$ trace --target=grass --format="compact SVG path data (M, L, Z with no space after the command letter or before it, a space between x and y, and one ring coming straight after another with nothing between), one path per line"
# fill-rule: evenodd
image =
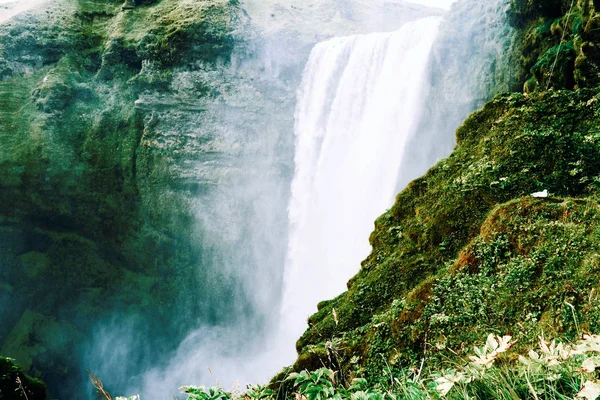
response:
M553 91L525 96L518 94L501 95L468 118L457 132L458 145L452 154L399 194L393 207L377 220L370 241L374 250L362 264L362 269L348 284L349 290L331 301L321 302L318 312L309 318L309 328L297 343L299 357L293 368L296 372L328 365L329 343L338 343L335 347L345 374L355 373L375 382L382 379L380 372L388 363L393 369L415 367L424 355L441 359L447 356L447 350L435 348L434 343L462 352L487 332L508 332L519 337L519 345L530 345L543 330L552 335L574 337L576 331L571 313L564 301L574 304L581 324L591 331L597 331L596 298L589 293L600 285L595 272L597 261L598 205L596 179L600 176L598 123L597 96L596 91L575 91ZM528 195L545 189L552 193L549 199L536 199Z
M290 374L285 380L292 381L293 392L288 397L312 400L337 399L361 400L400 399L437 399L444 398L462 400L477 398L484 399L570 399L578 397L594 400L600 393L600 382L595 371L600 365L600 336L588 335L573 343L555 340L549 341L540 336L537 348L531 348L522 355L512 349L516 343L511 336L500 336L489 334L484 344L473 348L470 356L465 359L457 357L445 361L445 367L428 368L424 362L416 369L393 372L389 369L381 370L385 380L374 385L361 378L355 378L349 381L341 379L339 372L324 368L311 372L305 371ZM277 398L275 393L268 398Z
M11 400L23 399L30 400L46 400L44 383L31 377L24 373L22 369L16 365L13 359L0 357L0 399Z
M600 368L600 335L583 335L575 343L564 340L548 340L539 336L537 346L520 353L514 350L516 342L512 337L489 334L485 342L473 348L471 355L465 358L457 357L446 360L444 367L429 368L424 362L416 369L393 372L387 368L380 372L387 379L374 385L362 378L344 379L339 371L323 368L313 371L303 371L286 375L282 381L288 383L289 391L277 393L265 386L251 385L244 392L229 392L219 387L189 386L180 388L189 400L273 400L286 398L300 400L429 400L450 399L454 400L491 399L509 400L532 399L563 400L577 398L595 400L600 394L600 382L596 370ZM96 377L91 376L94 385L106 400L112 400L111 394L106 393ZM139 400L139 396L132 396L130 400ZM115 399L127 400L124 396Z

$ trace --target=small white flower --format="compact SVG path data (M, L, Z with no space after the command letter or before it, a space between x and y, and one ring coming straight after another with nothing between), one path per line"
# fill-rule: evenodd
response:
M544 338L540 337L540 348L543 357L539 356L539 361L549 366L559 365L560 363L559 359L566 360L570 355L570 351L566 349L562 343L556 344L556 340L554 340L548 345Z
M545 379L548 381L556 381L561 379L561 374L557 373L550 373L546 375Z
M521 355L519 355L518 358L519 362L526 366L530 366L532 362L528 359L525 357Z
M597 380L591 381L587 380L582 389L576 396L578 398L584 398L588 400L596 400L600 395L600 384Z
M436 389L439 393L441 397L445 397L455 384L460 383L468 383L472 382L474 378L472 376L470 377L461 372L454 371L453 373L445 375L436 379Z
M496 350L499 346L499 344L497 340L495 338L493 334L489 334L486 341L486 348L492 351Z
M595 372L596 368L600 366L600 364L596 358L588 358L582 362L581 371L584 372L590 373Z
M534 361L538 361L540 360L540 356L534 350L530 350L528 353L530 359Z
M583 354L589 352L600 352L600 336L596 335L584 335L582 340L579 341L574 350L571 350L570 354L573 355L579 354Z
M494 361L500 354L509 350L513 346L515 342L510 340L513 338L510 336L504 336L502 337L489 334L485 346L480 348L476 347L474 349L476 356L469 356L473 364L487 368L492 365Z
M512 337L513 336L505 336L501 337L497 336L498 342L498 347L494 350L498 353L506 352L507 351L514 345L515 341L511 341Z
M449 380L444 377L439 378L435 380L436 384L436 389L439 393L441 397L445 397L447 395L454 385L454 382L453 382Z
M549 194L547 189L543 190L545 191L540 192L536 192L531 194L532 197L541 198L547 198Z

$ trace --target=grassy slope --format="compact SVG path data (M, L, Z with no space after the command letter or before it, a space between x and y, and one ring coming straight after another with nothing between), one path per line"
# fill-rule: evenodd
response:
M575 336L575 319L586 331L599 329L596 293L599 288L597 245L599 228L597 195L600 181L600 115L597 89L581 89L597 86L597 14L591 1L560 1L512 1L508 15L523 46L513 50L521 54L521 79L529 96L516 93L500 95L466 120L457 131L457 145L453 153L400 193L393 207L378 219L370 239L374 251L362 264L362 270L348 283L348 290L337 298L320 304L318 313L309 318L309 328L297 343L299 357L293 370L314 369L326 365L339 370L346 376L365 376L374 381L381 379L384 368L403 368L416 364L423 355L439 360L453 357L490 332L515 334L523 344L532 342L543 331L558 335ZM535 200L528 195L546 188L551 194L551 200ZM545 91L546 87L577 90Z
M574 335L574 321L567 300L576 307L580 324L592 330L599 329L594 291L600 282L600 276L594 275L597 268L598 207L596 197L600 172L600 116L597 91L592 90L548 92L526 96L519 94L502 95L471 116L457 132L458 144L453 153L398 195L395 205L377 221L371 240L374 252L362 263L362 270L349 283L349 290L334 300L321 303L319 312L309 319L310 327L296 344L300 354L295 369L316 368L324 364L344 369L351 375L365 375L377 381L386 365L401 368L416 362L428 349L428 356L449 356L490 332L511 333L529 343L543 330ZM547 200L533 200L528 194L546 188L554 198Z

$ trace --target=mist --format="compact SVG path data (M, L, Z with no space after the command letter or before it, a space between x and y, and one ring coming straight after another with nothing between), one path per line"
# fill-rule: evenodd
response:
M51 0L0 0L0 24L19 14L43 5L46 2Z
M455 0L407 0L412 3L424 5L429 7L433 7L445 9L447 10L450 9L451 5L457 1Z
M104 356L114 338L104 333L94 338L93 359L104 360L99 371L125 395L139 394L147 399L168 399L183 385L218 385L231 390L243 390L248 383L265 383L283 367L293 362L295 353L294 342L306 327L306 317L316 310L316 303L341 293L347 280L355 273L369 250L368 239L375 218L392 204L394 194L410 180L420 175L451 150L454 140L453 127L449 126L438 133L423 128L418 121L437 121L441 127L446 111L437 110L431 116L427 110L407 109L416 120L408 128L406 142L408 157L396 159L403 167L383 165L370 171L373 176L381 175L382 168L390 168L389 193L366 215L365 222L348 240L341 240L335 229L345 229L330 221L331 234L321 230L320 246L307 247L297 266L290 266L290 229L290 201L292 182L298 169L294 164L294 136L298 122L297 103L305 65L316 41L328 38L306 32L294 33L287 30L312 12L307 9L307 15L278 20L279 28L267 34L241 32L238 47L227 69L218 73L217 85L227 85L230 89L221 97L203 104L203 115L194 117L190 129L201 130L204 137L210 132L212 154L189 162L192 177L207 182L200 197L190 198L196 215L195 229L202 256L195 272L196 281L188 283L185 290L191 293L183 314L174 319L184 327L185 337L176 347L160 356L144 356L125 380L115 377L112 365L141 351L147 352L131 332L119 335L119 357ZM329 33L329 37L370 33L375 25L383 21L385 9L375 12L372 7L364 9L362 3L336 2L331 5L333 11L339 9L348 20ZM417 67L424 79L419 102L425 102L427 92L439 93L439 87L435 87L438 59L432 58L429 62ZM181 71L174 81L181 87L193 87L194 81L213 79L215 72ZM315 263L330 246L339 246L337 266ZM258 20L264 10L279 10L277 5L247 2L253 20ZM404 16L394 25L387 16L385 30L391 32L408 22ZM432 52L448 51L447 43L436 41ZM426 5L447 9L452 2L437 2ZM438 107L436 101L429 97L428 109ZM468 104L461 113L471 112L476 104ZM354 253L344 251L347 246L363 249ZM297 276L284 278L290 269L296 269ZM330 209L339 198L333 195L328 201ZM421 158L411 165L412 154L422 154ZM351 208L339 220L351 218ZM309 275L318 281L308 282L303 275ZM440 146L435 152L423 145ZM127 376L127 371L122 368L119 376ZM110 327L99 332L115 331ZM349 195L342 189L340 196Z
M133 379L116 385L126 395L140 394L142 398L169 399L181 385L220 385L227 389L244 387L250 383L265 383L283 367L293 362L294 338L281 336L281 304L286 288L283 283L288 247L289 224L288 209L294 172L295 112L297 96L306 62L318 37L289 31L289 24L296 22L284 16L279 31L259 34L242 31L229 68L220 72L217 80L228 86L228 92L221 97L202 105L204 111L189 129L201 129L203 137L210 136L218 153L227 149L227 156L201 158L188 163L195 177L210 182L199 197L191 199L196 218L196 230L202 258L196 272L200 290L193 300L211 309L208 314L185 315L177 318L181 324L192 328L178 346L167 356L149 363L154 357L148 357L143 365L149 365ZM337 6L348 18L331 32L330 36L370 32L387 11L384 7L377 11L360 3L333 3L329 5L334 19ZM429 11L416 8L408 16L398 8L393 8L397 22L386 16L387 31L395 30L412 18L426 16ZM194 81L207 78L192 71L184 71L174 79L180 87L192 87ZM265 8L279 6L247 2L251 18L258 18ZM314 295L295 299L316 311ZM98 349L106 349L102 344L110 338L101 336L94 339ZM106 382L118 382L106 367ZM302 21L314 12L307 8L307 15L294 16ZM133 340L129 351L136 352L140 348ZM351 276L350 272L336 278L343 282ZM369 233L367 229L362 237L365 244ZM328 292L320 295L319 300L332 295ZM228 295L212 297L214 291ZM190 283L188 291L199 290ZM348 271L355 271L359 260ZM104 359L101 352L93 358ZM123 341L132 336L121 335ZM216 81L211 73L212 85Z

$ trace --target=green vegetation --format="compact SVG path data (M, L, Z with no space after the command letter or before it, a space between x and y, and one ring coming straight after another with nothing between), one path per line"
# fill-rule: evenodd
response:
M305 371L289 375L287 379L291 381L295 397L309 400L342 399L358 400L435 399L445 398L456 399L488 398L499 399L571 399L575 397L594 400L600 393L600 382L595 371L600 364L599 352L600 336L586 336L574 345L555 341L550 342L540 337L538 349L529 349L525 356L511 350L515 343L510 336L497 336L489 334L484 346L474 346L474 354L463 360L457 358L447 362L446 369L433 369L423 363L417 368L396 373L386 367L382 372L386 379L375 385L369 385L365 379L355 378L348 382L341 378L338 372L323 368L311 373Z
M447 362L464 356L484 333L509 334L517 339L516 349L524 349L544 334L575 340L579 333L599 330L600 314L596 293L600 290L599 258L600 120L596 73L600 60L588 42L598 43L596 24L599 17L590 1L511 1L509 16L523 45L512 50L522 55L522 77L527 94L501 94L469 117L457 131L457 146L452 154L399 194L393 207L377 220L370 241L374 249L357 275L350 280L347 291L335 299L319 303L319 311L309 318L309 328L297 342L298 358L291 371L313 370L325 366L337 371L341 380L348 382L350 377L364 377L372 388L409 369L419 369L422 362L437 371ZM530 194L546 189L550 198L533 198ZM273 387L278 387L288 370L273 379Z
M525 83L525 91L546 90L551 87L559 89L571 89L597 86L600 82L598 73L600 65L600 54L597 47L600 37L600 18L597 11L599 6L593 0L510 0L509 19L518 29L517 47L513 50L521 57L521 72L518 79Z
M334 299L320 302L317 313L309 318L309 328L297 342L298 360L272 380L269 389L258 387L242 395L252 398L289 397L312 400L333 399L438 398L533 398L564 399L576 396L595 399L597 351L575 351L598 340L594 335L570 347L584 333L600 331L600 121L598 83L600 56L596 51L599 17L593 1L526 1L512 0L509 15L520 39L514 51L520 54L525 93L502 94L471 115L457 131L457 146L452 154L399 194L393 207L377 220L370 241L374 250L348 285L348 291ZM194 399L228 399L237 396L219 389L183 388ZM467 363L472 347L490 332L494 333ZM564 338L561 345L538 339L547 336ZM539 199L530 194L547 189L551 196ZM540 351L528 351L536 343L540 343Z
M386 366L396 370L416 365L423 356L439 360L459 354L485 332L511 333L523 344L530 344L543 331L573 337L576 331L571 309L565 302L574 305L581 325L598 330L595 292L600 284L597 265L599 219L596 193L600 167L600 149L598 95L592 90L544 92L534 95L509 94L500 96L472 115L457 132L458 144L453 153L398 195L395 205L377 221L371 240L374 252L363 262L361 271L349 282L347 292L333 300L321 303L319 312L309 319L309 328L296 345L300 354L293 370L314 369L324 364L334 368L342 365L345 374L365 377L373 383L382 379L381 370ZM553 196L548 199L535 199L527 195L547 188Z
M155 337L184 335L174 318L187 312L198 315L198 309L174 310L172 304L188 304L177 300L199 266L193 214L185 187L178 187L175 178L191 146L169 126L157 127L159 119L181 125L182 110L175 119L135 103L140 96L158 102L171 95L174 70L185 66L189 72L198 69L216 74L217 64L226 65L230 58L233 40L232 32L239 10L227 0L168 0L140 2L133 10L122 11L122 1L81 0L49 2L46 9L20 21L0 25L0 236L3 244L0 275L0 298L8 302L0 328L0 353L14 357L28 371L43 372L44 381L55 383L76 380L81 367L73 355L85 337L91 337L98 321L111 319L114 309L125 315L152 312L149 329ZM199 87L196 96L203 96L211 90ZM160 128L170 134L166 139L160 137Z
M27 375L17 366L12 359L8 358L0 357L0 399L5 400L20 400L24 399L35 400L46 400L45 388L42 382Z
M433 368L423 361L417 368L398 371L386 367L380 372L385 379L372 386L363 378L345 378L341 372L323 368L310 372L306 370L285 376L285 383L291 388L288 397L300 400L438 400L443 398L459 400L476 398L512 400L527 399L544 399L563 400L577 398L595 400L600 394L600 382L596 371L600 366L600 336L586 335L576 342L556 340L549 341L543 337L539 337L535 348L524 349L523 354L515 350L517 343L511 336L501 336L490 334L484 344L475 346L468 357L448 359L443 365ZM182 387L182 391L188 395L188 400L270 400L281 399L283 393L277 393L262 386L250 385L245 392L228 392L219 387Z
M600 52L600 19L597 0L510 0L509 18L517 30L516 51L521 59L520 81L525 93L501 94L467 119L457 132L457 146L452 154L399 194L393 207L378 219L370 241L374 249L341 296L322 302L296 346L300 357L267 387L253 386L240 396L257 400L295 395L297 399L496 398L562 399L597 389L598 338L592 335L577 343L582 333L600 332ZM196 265L203 255L194 251L193 214L185 193L194 191L177 181L177 169L205 138L185 135L173 125L203 121L186 113L186 95L215 97L221 77L217 66L228 62L233 48L235 24L240 15L237 0L177 0L143 1L124 12L119 1L80 0L48 11L45 23L0 29L0 175L0 232L13 253L0 273L0 294L20 307L0 329L0 350L17 354L25 366L36 371L53 359L51 380L59 382L69 375L71 344L115 306L124 312L154 302L157 310L151 330L172 329L164 322L180 311L196 315L184 266ZM21 376L10 360L0 358L0 397L41 389L37 382ZM228 400L237 396L220 388L182 387L191 400ZM563 345L541 341L540 350L527 352L542 336L561 337ZM493 335L468 363L471 348L491 331ZM225 290L206 288L214 296L233 297ZM195 78L174 80L183 67ZM32 47L30 33L40 25L39 39ZM550 198L534 198L529 194L547 189ZM174 303L190 307L185 310L171 310ZM183 335L175 328L164 336ZM19 50L28 47L29 54L23 58ZM40 292L40 281L49 289Z

